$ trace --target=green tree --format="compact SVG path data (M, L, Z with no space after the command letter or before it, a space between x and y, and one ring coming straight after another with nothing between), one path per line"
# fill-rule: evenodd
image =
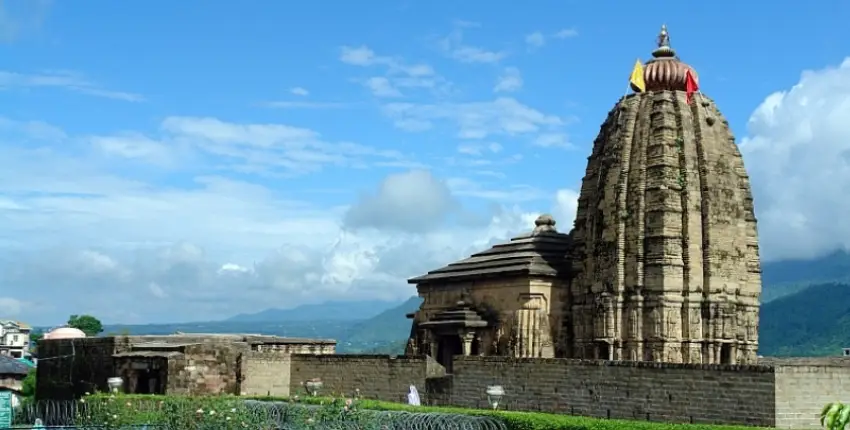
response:
M40 331L36 331L30 334L30 345L35 346L43 339L44 333Z
M825 405L820 415L820 424L827 430L844 430L850 421L850 405L846 405L839 402L836 402Z
M36 369L32 367L29 371L26 377L23 379L21 391L22 395L26 398L32 398L35 396L36 388Z
M76 328L84 332L88 336L96 336L103 331L103 327L101 321L90 315L71 315L67 324L69 327Z

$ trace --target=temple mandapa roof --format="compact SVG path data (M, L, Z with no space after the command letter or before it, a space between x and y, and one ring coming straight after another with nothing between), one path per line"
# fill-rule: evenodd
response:
M496 245L489 249L421 276L408 279L409 283L413 284L460 281L472 278L478 278L490 276L503 276L515 274L546 276L558 276L569 271L568 251L572 248L572 240L569 235L557 232L554 219L549 215L542 215L536 219L534 231L512 238L509 242Z

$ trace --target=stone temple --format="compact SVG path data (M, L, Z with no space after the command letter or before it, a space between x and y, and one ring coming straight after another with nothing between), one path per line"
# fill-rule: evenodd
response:
M759 301L761 281L757 231L752 195L743 160L727 122L712 100L700 93L687 94L687 73L696 80L696 71L680 60L670 43L666 28L662 28L657 47L644 66L645 91L625 96L609 112L592 147L581 188L574 225L568 234L558 232L550 215L539 216L531 232L411 280L424 302L415 314L406 353L428 353L451 371L453 355L493 355L519 357L572 358L663 362L748 364L757 362Z

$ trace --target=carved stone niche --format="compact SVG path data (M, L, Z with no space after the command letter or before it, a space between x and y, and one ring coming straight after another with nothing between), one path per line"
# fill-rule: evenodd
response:
M452 364L452 357L456 355L467 355L477 354L484 345L475 342L480 336L481 331L487 329L488 323L467 301L461 300L454 307L436 314L428 321L420 323L419 327L428 331L431 343L432 356L450 372Z
M522 293L517 297L521 308L515 313L514 324L516 336L515 342L514 355L520 357L545 357L550 358L555 356L552 327L549 320L548 299L544 294L536 293Z

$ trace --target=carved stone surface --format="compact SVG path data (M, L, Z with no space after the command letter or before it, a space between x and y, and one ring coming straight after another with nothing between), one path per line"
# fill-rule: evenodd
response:
M712 101L700 94L689 105L682 91L656 91L624 97L609 114L594 145L582 186L573 236L574 245L583 255L573 291L573 303L590 303L598 299L593 286L613 280L612 290L628 295L641 290L647 303L643 315L644 338L634 338L636 329L624 330L616 335L621 342L632 342L656 339L665 346L651 353L655 361L660 354L667 361L684 360L709 363L719 360L755 362L754 353L717 353L715 357L696 356L695 349L685 343L712 343L715 351L753 351L738 345L757 345L754 327L758 319L758 300L761 290L757 233L751 192L741 156L726 122L721 120L710 127L705 121L706 115L723 118ZM583 331L576 330L576 342L591 343L602 339L582 339ZM697 306L711 308L707 320L702 321Z

